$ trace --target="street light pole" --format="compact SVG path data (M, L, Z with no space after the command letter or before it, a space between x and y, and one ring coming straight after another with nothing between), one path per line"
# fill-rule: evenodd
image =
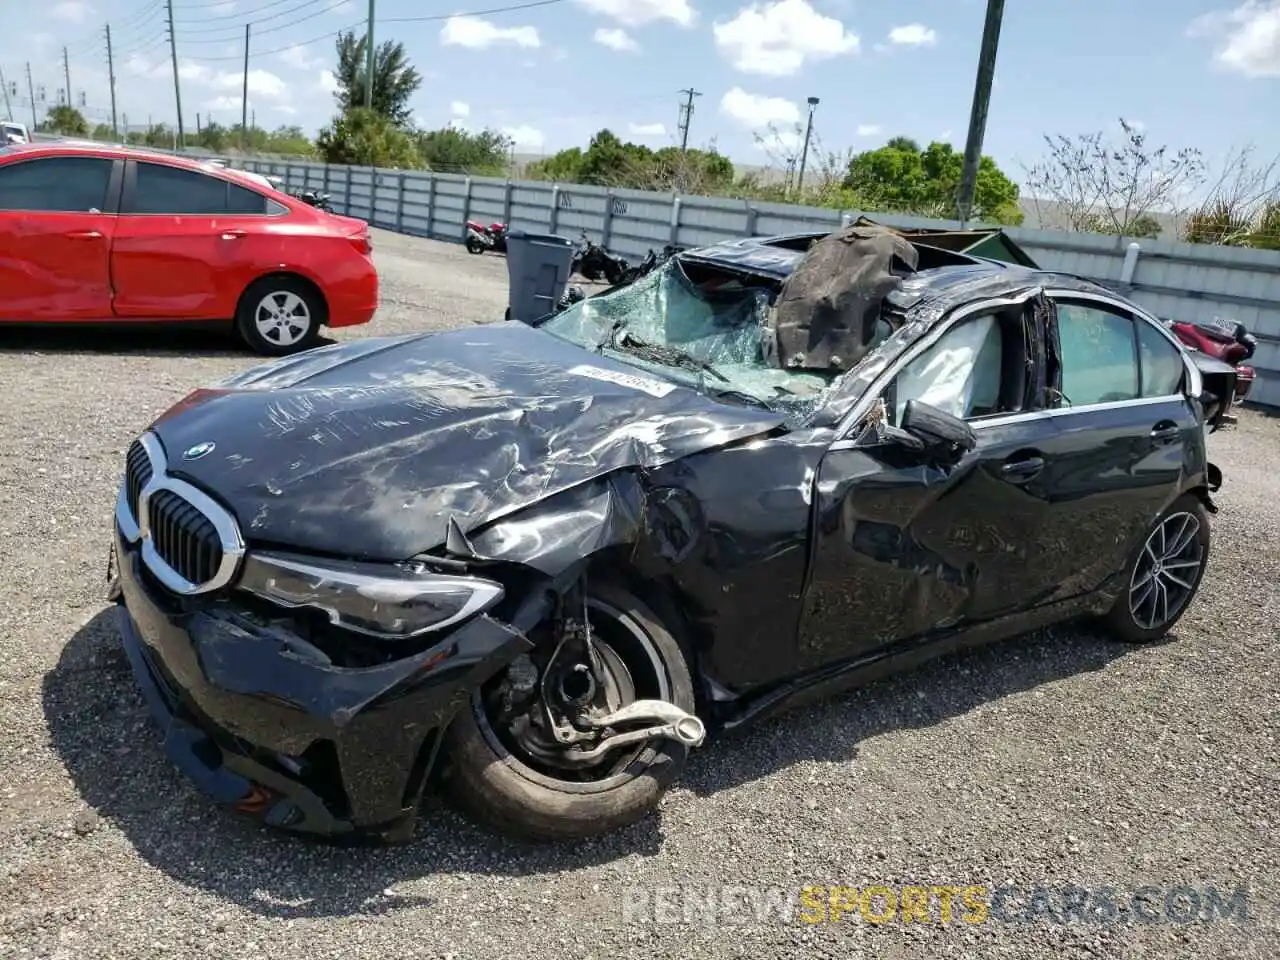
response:
M820 102L818 97L810 96L807 100L809 111L807 124L802 151L796 189L797 194L802 196L804 177L808 151L812 132L814 112L816 107Z
M976 186L976 180L981 158L1005 0L988 0L972 106L957 202L957 212L962 228L966 227L972 209Z

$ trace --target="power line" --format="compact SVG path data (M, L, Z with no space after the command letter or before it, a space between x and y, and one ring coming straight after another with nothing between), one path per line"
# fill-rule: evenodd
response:
M456 13L415 17L379 18L376 22L383 24L429 22L441 22L460 16L480 16L519 11L562 3L566 0L531 0L533 1L513 5L470 11L460 11ZM258 52L258 56L267 56L284 52L295 47L305 47L367 26L367 18L355 23L308 39L272 49ZM242 58L238 55L212 57L202 56L188 58L205 62L219 62L238 61Z
M332 12L347 5L350 0L334 0L328 6L284 23L256 31L259 35L287 29ZM188 30L181 28L183 32L180 38L184 43L207 44L222 44L237 38L232 36L207 37L203 35L213 32L224 32L233 28L229 26L220 26L207 30L202 29ZM304 0L304 2L274 15L257 20L246 21L254 26L271 21L306 8L311 7L323 0ZM240 29L237 25L234 29L237 35ZM193 37L204 37L201 39L193 39Z

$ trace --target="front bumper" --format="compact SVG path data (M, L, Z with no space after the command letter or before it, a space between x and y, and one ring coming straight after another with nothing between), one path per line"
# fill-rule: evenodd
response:
M286 637L238 617L224 602L183 612L150 583L137 552L116 531L115 544L119 583L118 613L125 652L172 760L210 798L283 829L330 836L366 834L393 841L411 836L419 800L444 727L477 686L530 645L517 631L485 616L476 617L418 655L368 668L344 668L321 662L290 649Z

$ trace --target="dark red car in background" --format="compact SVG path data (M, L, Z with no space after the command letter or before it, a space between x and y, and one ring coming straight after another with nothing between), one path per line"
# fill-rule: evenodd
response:
M244 173L207 162L118 146L41 143L0 147L0 323L227 322L255 352L278 356L305 349L314 343L322 328L369 323L376 309L379 289L366 222L328 213L266 186Z

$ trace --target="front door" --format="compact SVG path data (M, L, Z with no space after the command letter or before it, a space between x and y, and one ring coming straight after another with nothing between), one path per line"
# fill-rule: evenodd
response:
M115 212L120 187L119 164L109 159L87 156L52 156L0 164L0 320L38 322L104 320L112 317L111 247L117 219Z
M1042 297L1015 304L981 309L953 323L935 343L901 369L882 396L888 421L895 426L908 399L917 399L968 421L977 435L977 447L951 467L930 465L895 441L848 441L835 443L821 463L816 484L815 545L801 628L800 651L803 669L877 656L959 625L982 622L1041 601L1053 588L1043 562L1045 551L1055 547L1042 536L1054 521L1043 446L1055 430L1054 418L1032 408L1040 389L1035 355L1027 365L1033 305L1046 306Z

